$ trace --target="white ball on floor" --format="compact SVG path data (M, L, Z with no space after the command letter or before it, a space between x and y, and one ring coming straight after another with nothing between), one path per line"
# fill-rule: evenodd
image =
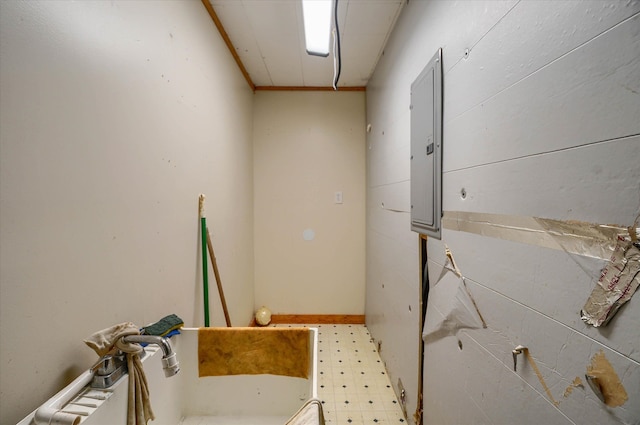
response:
M264 326L268 325L271 321L271 311L267 308L264 306L257 310L255 315L256 321L259 325Z

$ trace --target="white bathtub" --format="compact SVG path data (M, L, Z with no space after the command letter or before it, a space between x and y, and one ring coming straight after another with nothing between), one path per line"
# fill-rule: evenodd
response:
M317 397L317 329L310 328L310 362L309 379L267 375L245 375L198 378L198 328L185 328L181 334L170 339L182 370L174 377L165 378L161 364L162 351L154 347L145 349L149 353L142 362L149 385L151 405L156 417L149 425L193 425L246 424L283 425L307 400ZM69 404L63 410L80 412L85 411L89 416L80 416L82 425L125 425L127 404L127 376L116 383L109 392L92 391L89 395L104 394L107 400L101 401L85 398L76 400L80 404ZM34 412L17 425L33 425ZM96 404L94 409L81 404Z

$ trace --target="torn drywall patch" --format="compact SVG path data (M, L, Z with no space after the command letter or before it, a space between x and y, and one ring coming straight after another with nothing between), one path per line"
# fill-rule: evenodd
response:
M465 290L467 294L469 299L473 305L482 323L483 328L487 328L486 323L472 295L467 286L466 281L456 263L452 253L448 246L445 244L445 252L446 260L445 264L444 269L448 270L454 273L462 279L462 283Z
M445 245L445 253L446 257L445 268L455 273L458 277L462 277L462 274L455 261L452 253L448 246Z
M602 271L598 281L581 312L582 320L586 323L597 327L606 325L616 313L620 307L630 299L640 285L640 250L631 241L619 236L614 250L609 262Z
M448 274L434 287L430 290L429 301L423 334L424 343L430 343L445 337L456 335L461 329L481 329L486 327L464 283L464 278Z
M442 273L434 287L430 289L429 298L429 305L423 331L423 342L429 343L445 337L456 335L461 329L476 329L487 328L486 323L466 283L465 279L457 265L450 249L445 244L445 254L446 258ZM459 345L461 350L461 341Z
M461 272L455 263L452 253L448 246L445 243L445 262L440 274L440 275L436 280L434 285L438 285L439 283L448 272L452 272L458 277L463 277Z
M622 406L628 399L628 395L617 374L610 363L605 356L604 352L601 350L593 356L591 363L587 368L587 376L590 377L591 381L596 383L603 397L603 401L607 406L614 407Z

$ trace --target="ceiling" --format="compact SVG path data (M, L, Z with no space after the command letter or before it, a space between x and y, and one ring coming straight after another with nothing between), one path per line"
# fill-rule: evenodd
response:
M325 58L308 55L305 48L301 0L208 0L215 11L212 16L215 22L217 16L223 29L228 35L228 40L244 68L250 84L260 87L332 87L334 75L333 54ZM364 87L370 78L400 12L406 0L338 0L338 20L340 33L342 65L338 87Z

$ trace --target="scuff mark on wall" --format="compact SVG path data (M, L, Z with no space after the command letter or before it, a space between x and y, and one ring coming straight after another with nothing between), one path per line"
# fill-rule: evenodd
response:
M527 347L523 349L528 361L531 365L539 381L546 393L552 403L557 407L559 403L553 396L536 363L530 353Z
M410 213L410 211L407 211L398 209L390 208L386 208L383 202L382 207L383 209L387 211L398 213Z
M584 388L584 386L583 382L580 377L576 377L572 382L565 390L563 397L566 398L573 392L574 388Z
M483 326L482 327L487 329L487 325L475 301L475 300L471 294L466 283L466 281L463 276L462 281L463 285L466 292L474 307L477 314L481 321Z
M597 383L604 399L604 402L607 406L614 407L622 406L628 399L628 395L617 374L608 360L605 356L604 351L601 350L593 356L591 363L587 368L587 375L591 376Z

